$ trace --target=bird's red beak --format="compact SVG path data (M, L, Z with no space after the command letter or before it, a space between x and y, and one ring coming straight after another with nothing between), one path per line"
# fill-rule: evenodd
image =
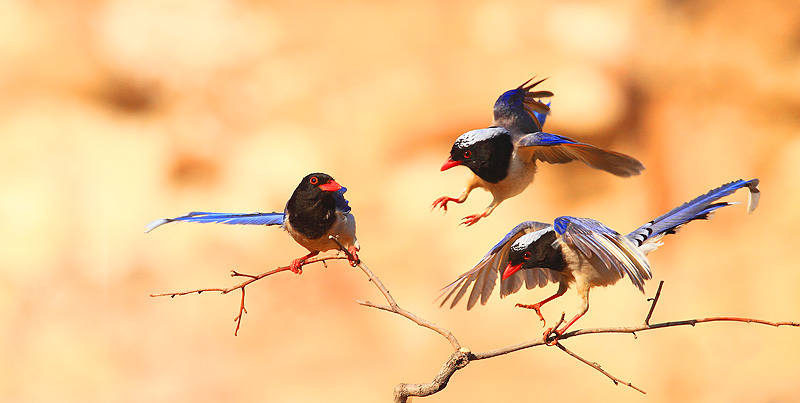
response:
M456 166L461 165L461 162L452 160L452 158L448 157L448 159L442 166L440 170L440 171L444 171L451 168Z
M516 264L518 265L512 265L510 262L504 271L504 272L502 276L503 281L521 269L522 265L522 263Z
M332 179L326 183L319 185L319 188L324 191L333 192L340 190L343 187L334 180Z

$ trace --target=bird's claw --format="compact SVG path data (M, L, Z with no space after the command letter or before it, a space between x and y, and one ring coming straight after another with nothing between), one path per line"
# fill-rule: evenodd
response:
M541 309L541 305L540 303L532 304L525 304L517 303L514 307L519 307L527 309L533 309L537 314L539 318L543 323L543 327L546 326L546 321L541 312L540 307Z
M485 217L485 216L484 212L480 214L475 214L464 217L460 223L461 225L470 226L478 222L480 219Z
M294 259L291 263L289 267L290 271L295 274L302 274L302 267L305 263L306 258L297 258L299 259Z
M361 263L360 259L357 254L358 249L354 246L352 246L347 249L348 253L347 255L348 261L352 267L356 267L357 266Z
M560 336L564 333L553 329L553 327L548 327L543 334L543 340L547 346L553 346L558 343ZM550 336L554 334L555 335L550 340Z
M436 208L440 208L444 210L446 213L447 209L447 203L451 201L455 202L460 203L459 199L452 198L447 196L443 196L435 200L432 205L431 210L435 210Z

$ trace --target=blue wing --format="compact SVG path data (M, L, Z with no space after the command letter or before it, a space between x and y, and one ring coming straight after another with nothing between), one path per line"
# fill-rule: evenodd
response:
M517 148L526 158L538 160L553 164L565 163L577 160L592 168L606 171L618 176L627 177L639 174L644 168L643 164L634 158L627 155L593 146L585 143L581 143L564 136L541 132L527 134L517 141Z
M556 219L554 225L555 231L560 235L562 241L575 247L588 258L597 257L607 269L613 270L621 277L626 273L633 284L643 292L645 280L649 280L652 276L646 256L631 241L599 222L591 219L563 216ZM595 269L601 269L596 264Z
M188 214L180 217L156 220L147 225L145 233L149 232L162 225L172 222L218 223L236 225L282 225L284 222L284 214L275 212L269 213L256 213L240 214L222 213L200 212L192 212Z
M336 201L336 209L345 214L350 213L351 209L347 200L344 196L344 193L348 190L344 187L340 187L342 188L334 193L334 198Z
M526 221L516 226L499 242L469 271L463 274L453 282L442 289L440 296L442 306L452 297L450 308L454 307L467 292L470 286L474 283L467 304L467 309L471 309L480 298L481 304L485 304L488 300L498 279L498 274L508 265L508 254L511 244L520 237L525 234L540 230L545 230L553 227L548 224L531 221ZM518 291L524 282L529 289L539 286L543 286L554 280L546 270L521 270L501 283L501 297Z
M759 179L753 179L748 181L740 180L730 182L708 192L672 210L645 224L627 235L628 239L640 246L649 239L665 234L675 233L679 227L693 220L709 218L711 213L717 209L735 203L727 202L715 202L721 198L732 194L740 188L747 187L750 192L748 202L748 213L752 212L757 206L760 196L760 192L757 187L759 183Z

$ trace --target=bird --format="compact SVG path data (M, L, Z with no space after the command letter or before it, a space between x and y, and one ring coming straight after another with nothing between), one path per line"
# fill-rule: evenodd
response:
M292 194L285 206L284 212L231 214L232 213L192 212L180 217L155 220L146 226L145 234L166 223L179 222L217 223L236 225L280 225L299 244L307 249L309 253L292 261L289 267L293 273L301 274L306 260L322 252L340 248L329 236L333 236L347 249L348 259L351 265L356 266L359 262L357 252L361 249L356 237L356 225L355 220L344 194L347 190L334 180L330 175L318 172L309 174L303 178Z
M467 303L468 311L480 300L485 305L501 273L500 294L501 298L519 291L524 282L528 289L558 283L559 287L555 294L535 304L516 304L515 306L534 310L546 327L546 322L540 309L545 303L563 295L573 283L582 302L577 314L561 328L554 331L556 339L589 310L589 290L594 287L613 285L625 275L644 294L644 282L653 276L646 256L663 244L661 240L664 235L676 233L682 225L694 220L708 219L716 209L737 203L718 201L742 188L749 188L748 214L756 208L760 195L758 179L731 181L681 205L645 224L624 236L594 219L562 216L555 219L553 225L529 220L518 224L470 270L441 290L441 307L452 297L450 308L454 307L472 286ZM549 327L545 332L545 340L554 329Z
M471 191L477 188L483 188L492 194L493 200L482 213L469 215L463 218L461 224L469 226L490 215L497 206L505 200L521 193L532 183L537 169L536 161L559 164L578 160L592 168L606 171L620 177L628 177L639 174L645 167L641 162L630 156L577 141L565 136L542 132L542 127L551 108L534 98L552 96L552 91L532 91L543 79L527 86L528 80L520 86L502 94L495 102L492 125L487 128L471 130L459 136L453 144L448 158L439 170L444 171L460 165L468 167L472 172L462 193L456 198L445 196L436 199L431 206L433 210L440 208L446 212L448 202L464 203Z

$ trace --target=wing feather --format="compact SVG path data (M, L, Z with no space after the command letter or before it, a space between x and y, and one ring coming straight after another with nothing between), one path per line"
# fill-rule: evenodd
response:
M646 257L633 242L599 222L591 219L563 216L556 219L554 225L556 232L560 234L563 241L575 247L588 258L597 257L607 269L615 271L620 277L627 275L633 284L642 291L644 291L644 281L653 277Z
M607 150L584 143L578 142L567 137L548 133L537 132L525 135L518 140L517 145L520 152L527 153L525 157L553 164L567 163L573 161L580 161L592 168L606 171L615 175L623 177L628 177L639 174L645 168L643 164L634 158L618 152Z
M467 309L471 309L480 299L481 305L487 302L498 280L500 271L505 269L508 262L508 250L514 241L524 234L549 227L549 224L527 221L516 226L499 242L470 270L464 273L450 284L442 289L439 298L441 298L440 306L444 306L452 297L450 308L454 307L466 294L472 284L472 290L468 298ZM527 283L529 289L534 282L538 286L541 282L534 278L529 279L524 271L520 271L509 278L501 281L501 297L519 290L523 283Z

